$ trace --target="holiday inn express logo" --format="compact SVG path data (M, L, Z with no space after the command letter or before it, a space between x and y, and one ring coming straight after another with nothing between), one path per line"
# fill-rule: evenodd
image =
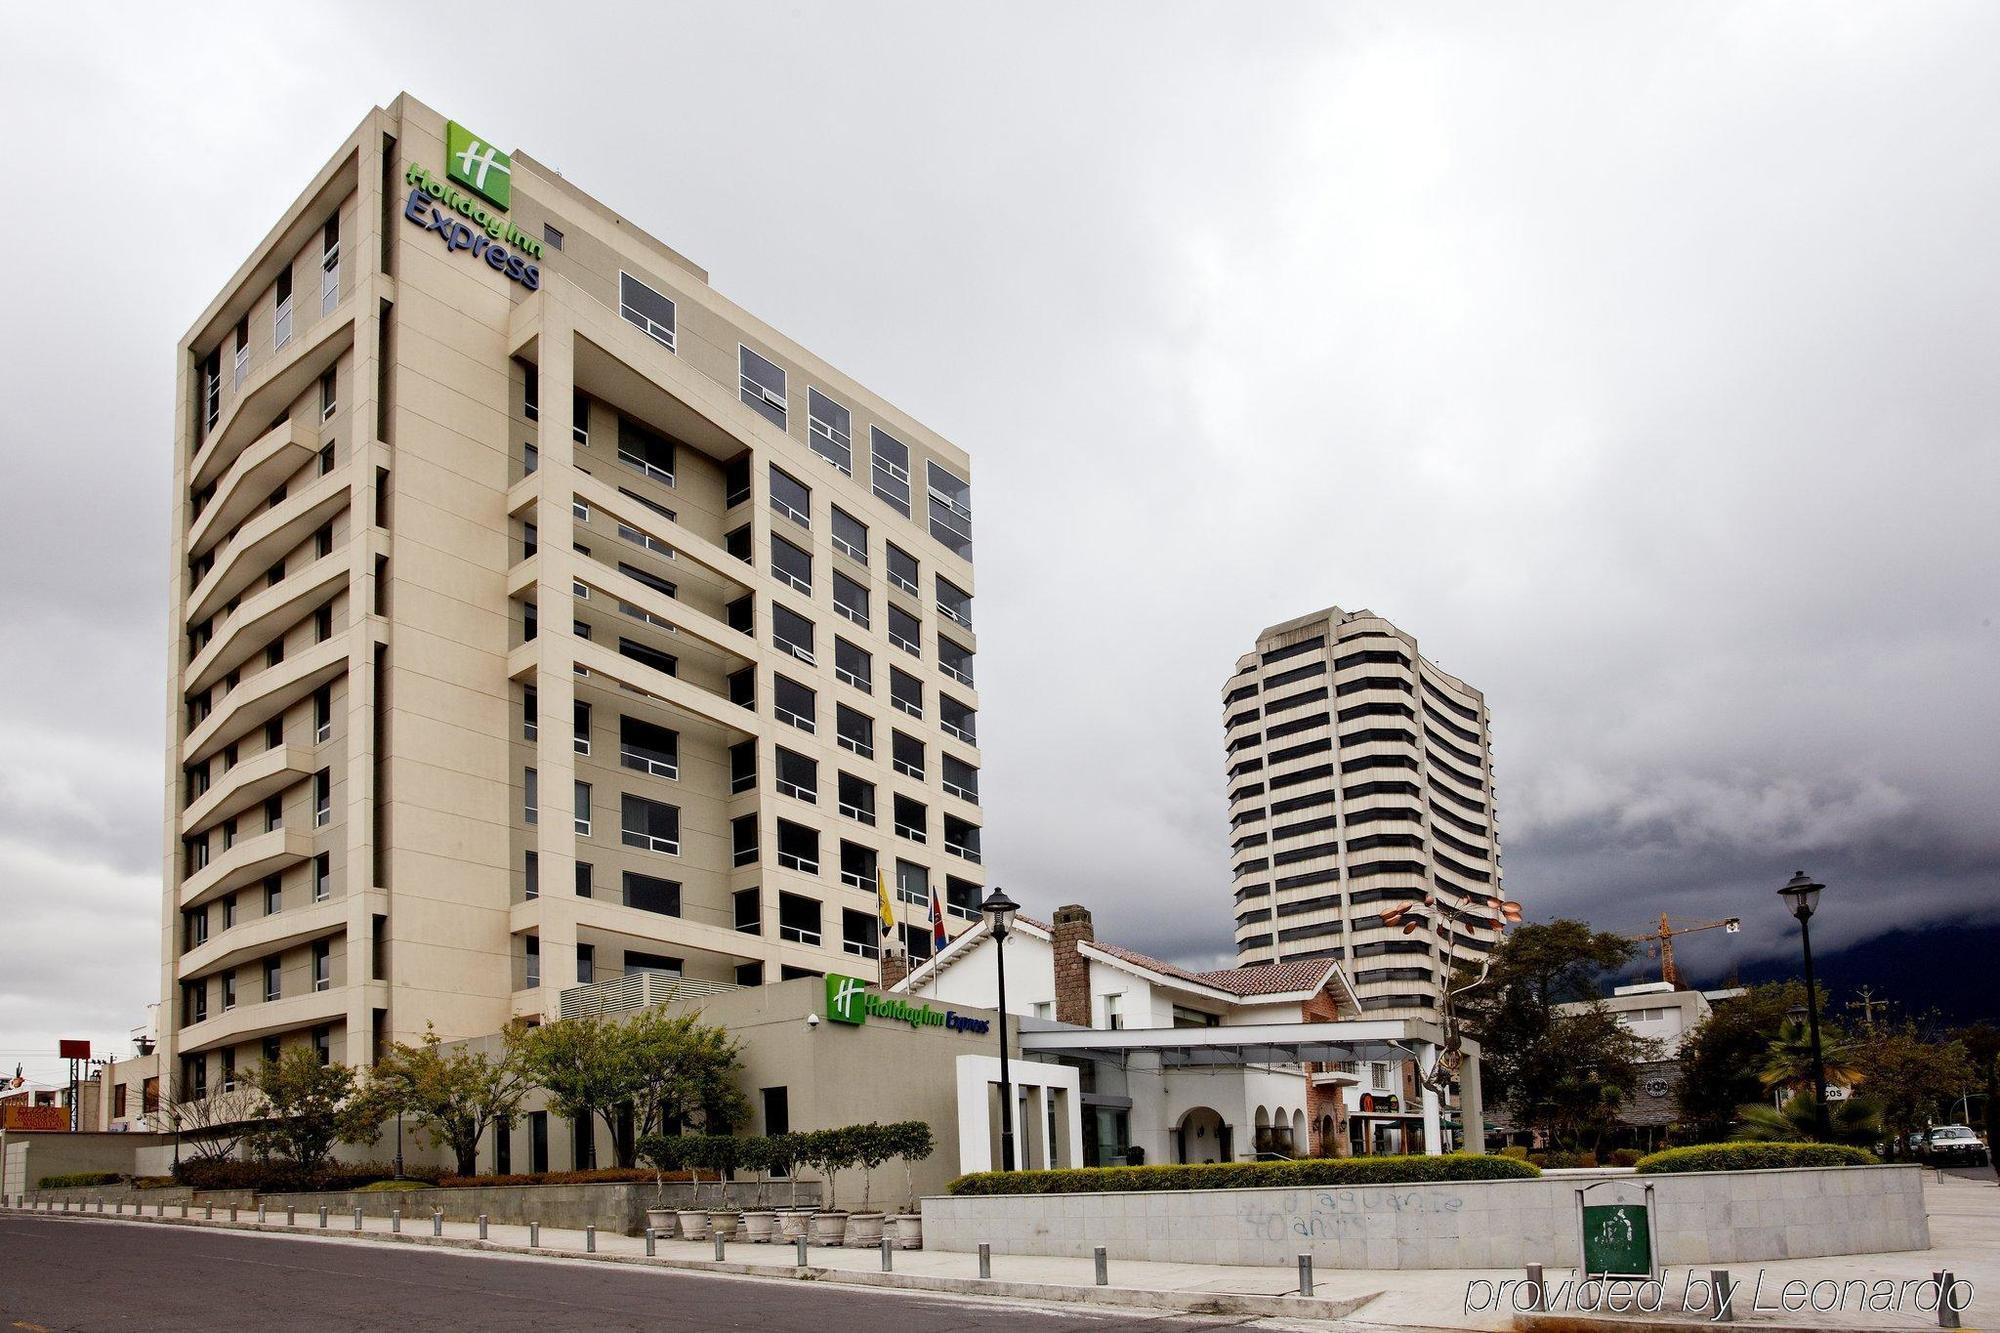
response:
M511 197L511 154L501 152L459 123L451 121L447 123L447 173L450 179L468 188L502 210L509 208Z
M861 1025L872 1015L884 1020L906 1023L913 1028L939 1027L956 1032L979 1034L990 1031L990 1020L936 1008L928 1004L913 1004L906 999L873 993L861 979L829 973L825 978L826 1003L829 1019L842 1024Z

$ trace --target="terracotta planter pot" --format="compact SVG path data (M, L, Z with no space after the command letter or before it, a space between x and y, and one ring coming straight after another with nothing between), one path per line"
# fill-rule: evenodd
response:
M848 1219L845 1242L847 1246L857 1248L874 1248L878 1246L883 1234L885 1215L877 1212L851 1214Z
M776 1231L778 1223L778 1214L772 1211L759 1209L743 1212L742 1218L745 1235L750 1243L766 1244L771 1242Z
M785 1241L793 1241L806 1234L812 1217L812 1210L800 1208L796 1209L789 1208L778 1210L777 1217L780 1238Z
M735 1210L721 1209L708 1212L713 1234L719 1235L725 1239L732 1239L737 1235L742 1214Z
M676 1213L680 1226L682 1238L690 1240L700 1240L708 1238L711 1226L710 1215L707 1210L695 1209L678 1209Z
M676 1210L666 1207L646 1209L646 1225L664 1239L674 1237L677 1233Z
M922 1248L922 1218L920 1213L903 1213L892 1215L889 1220L894 1229L894 1236L897 1248L905 1250L916 1250Z
M827 1246L841 1246L849 1218L845 1211L817 1211L812 1218L812 1243Z

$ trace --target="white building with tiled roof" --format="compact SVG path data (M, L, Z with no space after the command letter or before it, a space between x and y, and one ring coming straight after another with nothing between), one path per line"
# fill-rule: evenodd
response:
M1177 1068L1147 1051L1117 1061L1079 1060L1085 1163L1119 1165L1137 1147L1147 1162L1213 1162L1273 1154L1289 1157L1403 1150L1416 1110L1398 1061L1356 1061L1341 1065L1235 1063ZM1049 922L1020 914L1006 940L1007 1011L1021 1020L1024 1033L1045 1027L1151 1031L1286 1025L1360 1018L1360 1006L1337 961L1322 957L1200 972L1096 939L1090 913L1080 906L1065 906ZM995 943L982 920L895 986L894 990L950 1004L998 1008Z

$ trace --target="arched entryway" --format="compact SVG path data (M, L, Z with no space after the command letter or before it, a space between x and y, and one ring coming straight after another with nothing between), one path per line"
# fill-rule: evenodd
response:
M1206 1106L1192 1108L1183 1114L1174 1131L1176 1162L1183 1163L1224 1162L1233 1160L1230 1128L1215 1110Z

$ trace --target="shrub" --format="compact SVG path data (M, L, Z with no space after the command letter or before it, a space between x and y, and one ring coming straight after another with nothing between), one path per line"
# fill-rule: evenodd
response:
M1598 1165L1596 1155L1589 1153L1576 1153L1561 1151L1544 1152L1527 1154L1527 1159L1531 1164L1544 1169L1567 1169L1590 1168Z
M102 1171L59 1174L43 1177L39 1180L39 1188L46 1190L77 1188L117 1184L127 1179L119 1173Z
M1540 1173L1534 1166L1510 1158L1472 1154L1449 1154L1309 1159L1287 1161L1168 1165L976 1173L958 1177L947 1189L952 1195L1048 1194L1133 1191L1338 1186L1532 1178Z
M1529 1156L1528 1149L1521 1145L1507 1145L1500 1150L1497 1155L1519 1161L1527 1161Z
M1642 1153L1635 1149L1620 1148L1613 1151L1611 1155L1610 1166L1625 1168L1633 1167L1642 1159Z
M179 1183L201 1190L239 1190L266 1193L292 1193L354 1190L373 1183L396 1178L393 1163L348 1164L332 1162L310 1171L293 1162L279 1159L256 1160L227 1159L183 1160L179 1165ZM432 1166L405 1166L403 1179L436 1185L442 1172Z
M437 1183L444 1188L467 1188L491 1186L552 1185L645 1182L654 1182L654 1171L637 1168L603 1168L583 1171L550 1172L538 1174L515 1173L503 1175L493 1174L472 1176L444 1175ZM663 1179L681 1181L691 1179L688 1171L666 1172Z
M1639 1174L1757 1170L1808 1167L1876 1165L1879 1159L1861 1149L1839 1144L1763 1142L1733 1142L1672 1148L1642 1158L1635 1164Z

